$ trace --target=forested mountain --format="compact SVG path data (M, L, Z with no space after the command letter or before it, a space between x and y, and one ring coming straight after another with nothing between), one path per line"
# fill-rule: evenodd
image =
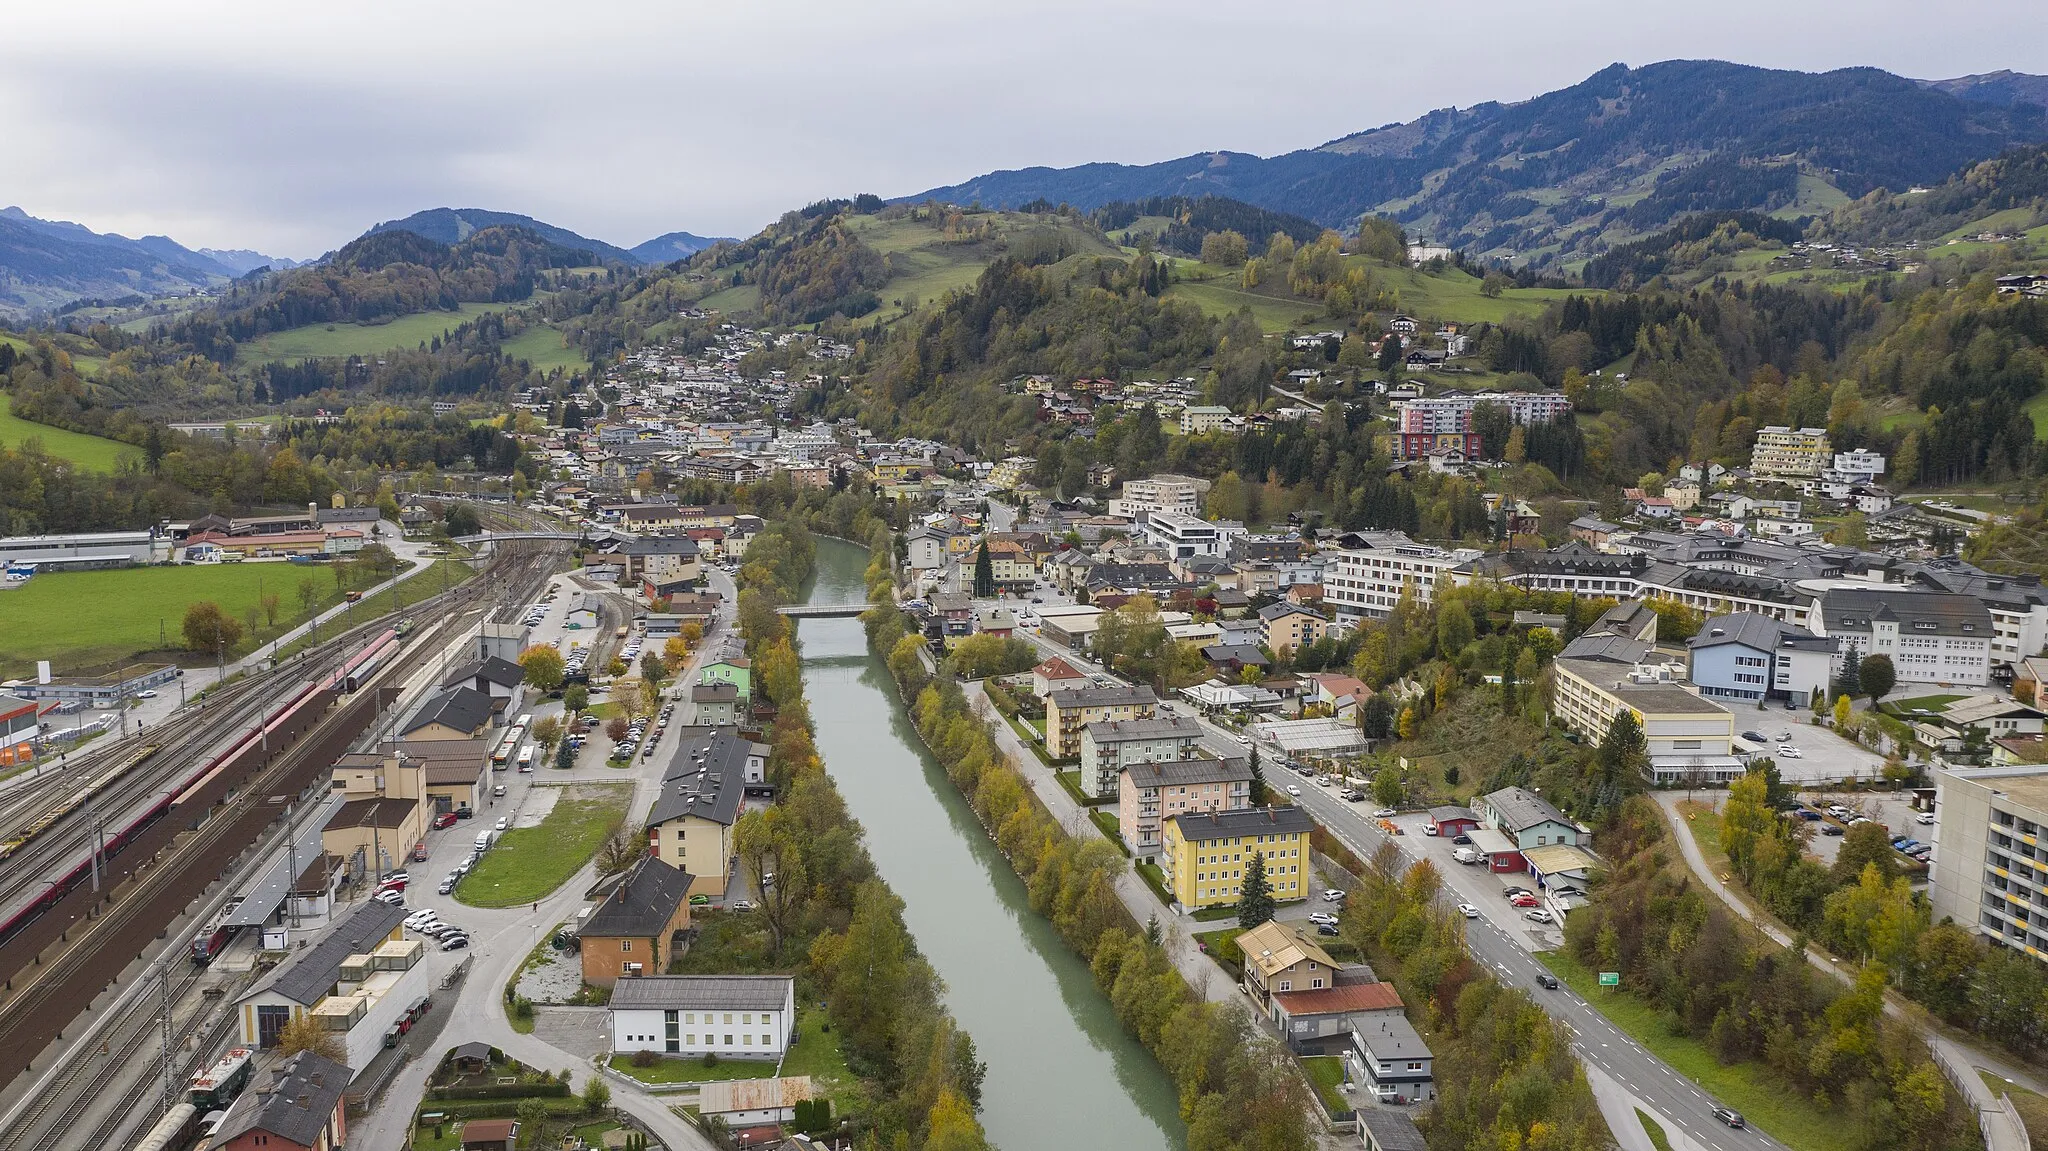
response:
M455 245L483 229L511 227L523 229L564 248L588 252L597 260L636 265L645 262L626 250L520 214L471 208L456 209L443 207L420 211L402 219L379 223L365 233L365 237L392 231L410 232L445 245Z
M641 264L658 265L689 257L729 238L719 237L701 237L683 230L658 236L630 249L628 254Z
M1877 193L1845 207L1818 222L1818 234L1860 243L1893 244L1933 240L1973 225L2016 234L2048 223L2048 146L2020 147L1953 175L1941 184L1923 191Z
M2025 103L2048 107L2048 76L2035 75L2000 70L1990 73L1976 74L1944 80L1918 81L1925 87L1945 92L1965 99L2007 106Z
M2036 104L1995 102L1991 85L1962 85L1963 96L1870 68L1813 74L1707 61L1669 61L1634 69L1615 64L1579 84L1522 102L1449 109L1271 158L1229 152L1203 153L1151 165L1090 164L1068 169L1034 168L998 172L905 198L1010 207L1041 199L1088 208L1161 196L1222 195L1342 228L1369 212L1391 216L1415 234L1480 253L1549 263L1596 252L1618 241L1654 231L1686 212L1724 210L1817 214L1823 207L1879 189L1935 183L1962 167L2018 144L2048 139L2048 117Z
M16 206L0 209L0 316L54 308L81 298L96 297L109 299L170 293L217 285L263 263L278 263L257 253L216 253L190 250L163 236L128 237L97 233L77 223L37 219Z

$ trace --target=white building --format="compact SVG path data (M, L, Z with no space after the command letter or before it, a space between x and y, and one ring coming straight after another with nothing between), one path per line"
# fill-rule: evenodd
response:
M1887 461L1885 456L1863 449L1857 449L1846 453L1835 453L1829 478L1839 479L1852 484L1875 484L1877 477L1885 473Z
M1188 435L1199 434L1225 427L1231 418L1230 409L1220 406L1191 406L1182 409L1180 416L1180 428L1182 433Z
M1227 548L1226 534L1223 527L1190 514L1170 511L1151 512L1143 526L1143 532L1147 542L1166 550L1169 556L1177 559L1197 556L1216 557L1223 555Z
M1786 699L1800 707L1810 705L1813 690L1825 690L1833 675L1833 642L1796 624L1786 623L1751 611L1709 618L1688 644L1688 677L1703 697L1754 702L1765 698Z
M1624 710L1632 712L1648 746L1650 781L1659 784L1728 782L1742 775L1747 766L1734 755L1735 721L1728 709L1689 691L1669 678L1669 669L1593 659L1574 659L1562 655L1555 661L1551 712L1591 744L1604 739L1613 720Z
M2048 821L2048 766L2017 766L1938 770L1935 841L1929 892L1934 919L1948 918L1992 942L2019 950L2039 960L2048 960Z
M693 1057L714 1054L721 1058L779 1062L797 1034L793 976L651 976L621 979L614 987L608 1007L613 1053L647 1051Z
M1199 514L1199 500L1209 486L1208 481L1186 476L1159 474L1146 479L1133 479L1125 482L1118 497L1110 502L1109 515L1122 518L1137 519L1141 514L1170 512L1191 516Z
M1979 599L1963 594L1883 588L1831 588L1814 600L1807 614L1807 628L1834 641L1834 666L1838 671L1852 654L1858 658L1881 654L1891 657L1898 682L1978 686L1988 685L1995 630L1993 615Z
M1793 479L1818 477L1829 463L1830 447L1826 430L1819 428L1803 428L1795 430L1785 426L1768 426L1758 431L1753 446L1751 468L1757 476Z
M1401 401L1395 404L1398 431L1404 434L1439 434L1471 431L1471 414L1478 405L1491 404L1507 409L1515 423L1524 426L1551 422L1572 409L1572 402L1560 392L1481 392L1445 395Z
M1082 729L1079 786L1092 799L1118 796L1122 769L1130 765L1186 760L1194 757L1203 731L1195 720L1179 717L1091 722Z
M1333 611L1339 623L1355 623L1361 618L1387 617L1405 592L1412 593L1418 604L1429 605L1440 582L1448 580L1448 569L1484 554L1475 549L1449 550L1416 542L1399 533L1389 533L1372 548L1338 551L1323 580L1325 605Z

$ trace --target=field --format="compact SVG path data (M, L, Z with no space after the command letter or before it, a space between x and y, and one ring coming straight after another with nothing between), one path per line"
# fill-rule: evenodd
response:
M1417 268L1391 268L1354 257L1351 262L1367 267L1373 276L1397 293L1399 309L1424 320L1466 323L1499 322L1511 316L1537 314L1568 295L1597 296L1605 293L1595 289L1507 289L1499 297L1489 298L1480 293L1481 280L1453 268L1434 275ZM1212 315L1229 315L1249 306L1264 330L1271 332L1330 325L1318 301L1263 289L1248 291L1240 287L1238 274L1191 262L1176 262L1181 274L1194 277L1174 283L1166 294L1197 304Z
M1848 1151L1854 1144L1852 1134L1815 1105L1811 1099L1786 1087L1768 1067L1756 1062L1723 1066L1699 1040L1672 1033L1669 1014L1623 991L1597 987L1597 975L1562 951L1537 954L1540 961L1623 1031L1682 1074L1695 1080L1705 1091L1744 1114L1751 1126L1763 1130L1796 1151Z
M0 393L0 446L14 448L30 438L40 439L46 451L55 456L69 460L81 467L97 471L113 471L118 461L124 457L140 459L140 450L121 442L36 423L11 415L11 397Z
M31 674L36 660L50 659L59 675L108 670L140 654L181 647L180 627L187 606L210 599L238 620L258 604L260 593L279 595L278 631L302 621L297 588L302 580L312 580L322 609L341 599L332 573L324 568L248 561L240 564L153 567L81 572L55 572L37 576L15 590L0 592L0 676Z
M476 907L503 908L534 902L553 893L594 857L600 847L623 823L632 788L628 784L571 784L538 827L514 828L503 833L471 873L463 877L454 894L459 901Z
M527 360L538 370L545 372L557 368L570 372L587 369L588 361L581 349L564 345L560 333L546 324L536 323L520 335L503 343L500 349L508 356Z
M884 306L870 316L885 322L899 318L909 310L895 302L927 304L954 290L970 287L999 253L994 245L983 243L966 244L946 241L940 229L926 221L904 218L885 220L872 216L850 216L848 226L865 243L889 257L897 269L879 291ZM1085 230L1019 214L1000 212L967 215L970 226L993 222L1000 244L1040 230L1057 230L1069 246L1084 256L1121 256L1120 252ZM706 306L716 306L713 296L705 301Z
M265 335L240 346L236 356L240 362L255 365L282 360L373 354L399 348L411 348L445 334L465 321L489 312L507 310L503 304L464 303L454 312L435 311L402 316L387 323L368 325L345 323L307 325Z

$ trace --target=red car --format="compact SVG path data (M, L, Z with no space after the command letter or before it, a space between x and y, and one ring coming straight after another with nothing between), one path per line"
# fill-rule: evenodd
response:
M433 829L443 829L453 826L459 820L455 812L443 812L435 817L432 823Z
M1512 897L1511 901L1512 905L1519 908L1532 908L1538 906L1539 902L1533 895L1523 894Z

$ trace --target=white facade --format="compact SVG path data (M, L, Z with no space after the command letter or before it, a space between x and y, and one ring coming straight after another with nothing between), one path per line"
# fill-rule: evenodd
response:
M1449 551L1426 544L1397 542L1377 548L1339 551L1324 576L1324 601L1341 622L1353 622L1363 617L1379 618L1389 615L1404 593L1412 591L1417 603L1428 606L1433 600L1434 592L1448 569L1482 554L1474 550Z
M1197 556L1220 557L1226 550L1225 534L1220 526L1189 514L1167 511L1150 513L1143 528L1147 542L1163 548L1174 558L1185 558Z
M1160 475L1145 479L1126 480L1118 498L1110 502L1109 515L1134 519L1141 513L1171 512L1191 516L1199 514L1199 500L1206 483L1191 477Z
M693 977L653 977L621 980L614 990L615 1001L621 990L629 990L629 1006L610 1008L611 1049L622 1054L642 1051L700 1057L708 1052L724 1058L773 1062L782 1059L796 1030L793 980L784 980L780 995L760 1002L737 1004L720 1002L720 996L636 996L650 984Z
M1498 393L1484 392L1421 398L1397 403L1397 430L1404 434L1444 434L1471 431L1471 411L1480 404L1493 404L1507 409L1517 425L1548 423L1571 410L1572 402L1561 393L1539 392Z
M1769 426L1759 430L1753 445L1751 467L1757 475L1789 478L1818 477L1827 465L1830 455L1829 441L1825 429L1815 428L1792 429L1784 426Z

